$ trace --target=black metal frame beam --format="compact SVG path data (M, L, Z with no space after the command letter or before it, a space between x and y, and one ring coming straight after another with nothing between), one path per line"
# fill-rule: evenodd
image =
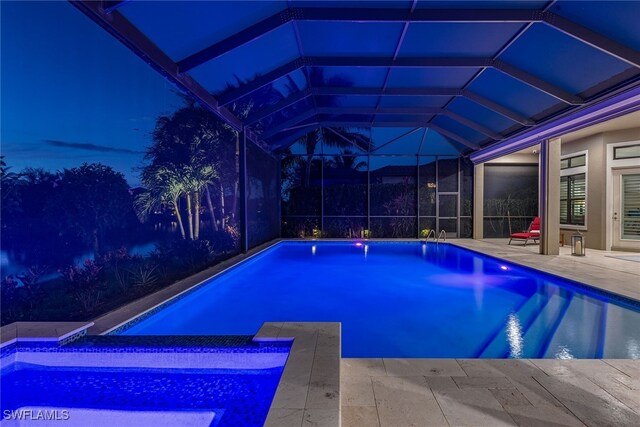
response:
M344 135L333 128L329 127L325 127L323 128L327 130L334 134L338 137L354 146L355 150L356 148L356 153L362 149L356 145L354 141L351 140Z
M540 22L543 18L540 10L498 9L491 10L487 9L449 9L413 10L409 11L395 8L325 8L304 7L306 8L288 8L189 56L178 62L180 72L186 72L194 68L263 36L293 21L343 21L366 22L402 22L406 23L419 22L501 23L510 22Z
M257 77L244 85L218 95L219 102L223 105L227 105L285 76L300 69L306 65L303 59L299 58L281 66L265 74L257 76Z
M480 146L471 142L460 136L444 129L427 121L421 122L373 122L373 123L364 121L360 122L356 121L342 121L334 119L330 120L322 120L318 121L324 126L335 126L364 127L424 127L432 129L446 137L462 144L471 149L476 150L480 149Z
M119 8L123 5L129 1L130 0L103 0L102 3L102 7L104 11L108 14Z
M490 138L494 140L503 140L505 137L499 133L494 131L479 124L469 119L451 111L445 109L440 115L446 116L455 121L465 126Z
M473 121L451 111L440 108L382 108L360 107L322 107L317 109L318 114L331 114L374 115L378 114L399 115L437 116L438 115L446 116L459 123L496 141L504 140L504 136ZM371 122L375 122L375 118Z
M372 107L319 107L316 111L320 114L349 114L372 115L378 114L399 115L436 115L445 113L444 109L429 107L410 107L412 108L396 107L378 108Z
M466 23L530 23L543 22L551 27L595 48L626 62L636 67L640 67L640 53L633 49L572 21L547 10L525 9L417 9L407 10L392 8L288 8L234 34L179 61L180 72L185 72L263 36L293 21L321 21L386 22L422 23L435 22ZM125 2L119 1L104 1L106 11L109 6L109 12Z
M246 126L249 126L296 103L312 95L312 91L308 88L283 99L276 103L272 105L254 113L246 118L244 122Z
M525 126L532 126L534 122L490 101L469 92L458 89L422 88L395 88L383 90L376 88L320 87L322 88L308 88L276 103L248 117L244 122L249 126L301 100L314 95L368 95L379 96L383 95L422 96L464 96L490 110ZM322 107L315 110L319 113L332 114L404 114L435 115L439 114L446 115L462 124L495 140L503 140L504 136L446 109L440 108L385 108L370 109L358 107L353 108L345 107Z
M70 3L103 28L137 55L171 81L182 90L190 94L215 115L237 131L243 131L243 124L241 120L225 107L221 105L215 97L189 76L179 73L177 64L159 48L143 33L116 10L108 14L102 7L102 2L83 0L70 0ZM257 142L256 136L251 133L246 136Z
M388 88L383 89L375 87L315 87L311 89L313 95L321 95L339 96L343 95L356 96L441 96L463 96L462 90L458 88L421 88L417 87L407 88Z
M427 116L442 115L446 116L459 123L496 141L505 139L504 136L453 112L437 108L384 108L342 107L320 107L320 108L309 110L304 114L294 117L280 125L269 130L263 134L263 138L269 138L295 125L316 115L361 115L374 116L374 119L370 123L376 123L375 118L376 114L395 115L422 115ZM412 120L408 121L401 121L393 123L408 123L407 126L411 126L416 122ZM421 127L429 121L426 119L424 123L420 122Z
M430 128L444 136L457 142L473 150L477 150L481 148L478 144L472 143L464 138L454 133L444 129L439 126L432 123L429 123L426 127Z
M333 66L354 67L411 68L493 68L557 99L570 105L580 105L584 103L583 99L500 60L489 58L438 58L408 57L395 59L383 57L302 57L290 62L267 73L242 86L219 96L220 102L226 105L249 94L254 91L305 66L329 67Z
M379 146L370 151L370 155L371 154L396 141L414 133L420 130L420 129L424 129L426 133L426 128L418 127L415 128L398 136L396 137L395 137L390 140L385 142ZM424 133L421 142L421 144L424 139ZM420 151L419 149L418 152Z
M462 96L482 106L515 122L528 127L533 126L537 123L529 118L513 111L512 110L464 88L462 91Z
M584 100L578 96L569 93L562 89L547 82L542 79L525 72L501 60L492 60L492 65L491 67L534 88L547 94L569 105L580 105L584 104Z
M511 110L472 92L466 89L452 88L386 88L382 94L380 88L348 87L320 87L311 89L314 95L335 95L339 96L344 95L356 96L360 95L365 96L447 96L462 96L498 114L524 126L531 126L536 125L534 121Z
M606 37L594 31L552 12L546 11L542 14L544 23L557 30L577 40L629 64L635 67L640 67L640 52L636 50Z
M263 138L270 138L276 135L280 132L288 129L305 120L314 119L313 123L310 123L292 135L286 137L286 141L292 143L298 138L292 138L296 135L302 136L311 131L307 126L317 128L319 124L325 127L358 127L362 128L383 127L428 127L449 138L474 150L478 150L481 147L450 131L444 129L427 121L385 121L377 122L349 120L345 120L338 118L332 118L328 119L323 117L314 110L308 110L305 114L295 117L262 135ZM277 149L282 149L287 144L278 144Z
M440 108L386 108L354 107L322 107L317 109L317 114L341 115L345 114L352 115L375 115L379 114L390 115L419 115L432 116L439 115L446 116L459 123L494 140L503 140L504 136L473 121L451 111Z
M315 122L304 128L302 128L290 135L289 135L283 139L281 139L277 145L272 148L275 151L281 150L289 146L302 137L308 133L316 130L321 127L321 123Z
M264 140L272 137L277 134L290 128L308 119L312 118L318 114L314 109L310 109L305 112L298 115L276 126L270 128L261 134L261 138Z

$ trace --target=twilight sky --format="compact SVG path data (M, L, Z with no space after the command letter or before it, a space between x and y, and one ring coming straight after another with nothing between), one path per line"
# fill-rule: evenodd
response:
M40 167L53 170L77 166L84 162L102 162L125 174L128 182L134 186L139 184L138 174L135 168L141 165L144 148L150 144L149 132L153 129L156 117L170 112L181 104L175 87L116 40L65 1L43 2L11 2L1 1L0 5L1 51L1 75L0 136L1 150L8 165L16 172L26 167Z
M175 87L105 31L64 0L42 2L20 1L10 2L0 0L1 57L0 72L0 146L6 162L15 173L26 167L40 167L51 170L75 167L84 162L102 162L123 173L131 186L139 185L138 170L142 163L144 150L150 143L150 134L158 116L171 113L182 104ZM422 129L389 145L384 143L412 129L387 129L375 128L371 136L378 146L385 145L377 154L415 154L421 145L421 154L458 154L457 149L438 133L429 130L422 145ZM236 74L248 78L255 73L254 64L268 61L271 50L254 48L253 61L236 61L217 68L217 72L206 74L212 76L220 74L233 81ZM372 168L391 164L413 164L415 159L376 158ZM203 4L191 3L189 7L198 7ZM151 17L148 22L155 22L157 17Z

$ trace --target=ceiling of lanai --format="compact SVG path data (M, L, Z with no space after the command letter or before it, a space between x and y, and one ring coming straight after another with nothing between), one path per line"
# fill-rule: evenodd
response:
M429 135L443 138L464 154L512 137L561 116L591 106L605 98L640 85L640 1L281 1L113 1L72 3L159 70L239 130L247 129L252 139L275 151L288 147L307 132L322 127L344 129L393 128L397 134L423 128L421 147L429 145Z

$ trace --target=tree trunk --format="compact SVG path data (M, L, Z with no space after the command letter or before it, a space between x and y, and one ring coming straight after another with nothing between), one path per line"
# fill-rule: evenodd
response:
M220 194L221 214L221 227L224 231L225 230L226 222L226 217L225 219L226 214L225 209L225 204L224 187L221 181L220 186Z
M188 225L189 229L189 238L190 240L194 240L193 216L191 198L191 193L187 193L186 195L187 203Z
M173 200L173 205L176 215L180 230L182 239L186 239L185 231L184 226L178 204L178 200L177 198Z
M305 188L309 188L310 184L310 178L311 168L313 157L314 156L307 156L307 160L305 168L305 179L304 184Z
M195 207L194 218L194 240L198 240L199 239L200 227L200 209L201 205L200 196L200 191L196 191L194 194L194 203Z
M209 186L208 183L205 187L205 191L206 199L208 207L210 214L211 220L213 224L213 229L216 233L218 230L218 225L215 216L214 208L212 203Z

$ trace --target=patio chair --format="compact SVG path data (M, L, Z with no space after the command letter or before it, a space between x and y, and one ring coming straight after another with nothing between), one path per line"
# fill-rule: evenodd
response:
M508 244L510 245L511 241L515 239L516 240L524 240L524 246L526 246L528 240L533 240L536 244L540 237L540 218L536 216L529 226L528 230L526 232L510 233L510 239Z

